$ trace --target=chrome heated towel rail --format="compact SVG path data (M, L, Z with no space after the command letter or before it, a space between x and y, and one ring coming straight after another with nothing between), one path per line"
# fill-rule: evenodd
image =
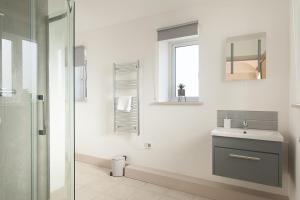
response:
M138 61L133 63L119 64L114 63L114 93L113 91L114 97L114 131L117 133L135 133L140 136L140 119L139 121L140 116L139 95L139 82L140 62ZM118 104L118 99L120 95L132 96L131 108L130 112L125 112L117 110Z

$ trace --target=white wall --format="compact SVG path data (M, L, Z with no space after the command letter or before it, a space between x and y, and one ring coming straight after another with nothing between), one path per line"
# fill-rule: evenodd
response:
M84 154L107 158L117 154L128 154L130 163L169 171L196 177L230 183L243 186L281 193L287 193L287 183L285 179L283 189L278 189L245 182L212 176L211 143L210 131L216 127L216 110L221 109L260 110L279 111L279 130L287 137L289 124L288 102L289 74L289 6L286 0L233 0L229 1L213 1L202 6L179 10L116 25L93 31L77 34L77 44L87 46L88 72L88 102L76 104L76 152ZM200 106L165 106L151 105L154 100L154 73L157 62L157 53L156 30L158 28L190 21L199 19L200 29L200 90L201 98L204 104ZM141 59L142 66L141 73L141 136L127 135L118 136L112 133L113 120L112 105L112 62L128 62ZM227 82L223 81L224 74L225 40L228 37L258 32L267 32L267 53L268 63L266 80L256 81L239 81ZM149 150L143 150L144 141L152 143L153 148Z
M300 117L300 70L300 56L298 55L300 48L300 39L299 35L300 31L300 0L292 0L291 3L291 36L291 47L290 45L291 53L291 59L290 66L291 64L290 75L290 105L295 104L299 104L299 107L290 107L290 127L289 148L290 156L289 154L290 166L290 183L289 188L290 196L291 200L296 200L300 199L300 176L299 172L300 164L300 149L298 140L300 139L300 123L299 125Z

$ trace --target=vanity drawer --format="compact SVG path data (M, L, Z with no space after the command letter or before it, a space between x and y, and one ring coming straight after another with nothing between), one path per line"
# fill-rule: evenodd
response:
M266 153L249 151L245 150L241 150L219 147L214 146L214 160L213 173L216 175L232 178L255 182L258 183L275 186L279 186L279 158L278 154Z

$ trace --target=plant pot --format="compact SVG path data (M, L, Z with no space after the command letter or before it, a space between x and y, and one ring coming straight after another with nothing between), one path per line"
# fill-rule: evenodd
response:
M184 98L185 94L185 89L178 89L178 96L183 96Z

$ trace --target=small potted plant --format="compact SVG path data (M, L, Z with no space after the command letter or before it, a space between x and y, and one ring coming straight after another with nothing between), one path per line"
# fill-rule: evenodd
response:
M180 97L184 97L185 95L185 88L184 90L185 86L185 85L181 83L178 85L178 96Z

